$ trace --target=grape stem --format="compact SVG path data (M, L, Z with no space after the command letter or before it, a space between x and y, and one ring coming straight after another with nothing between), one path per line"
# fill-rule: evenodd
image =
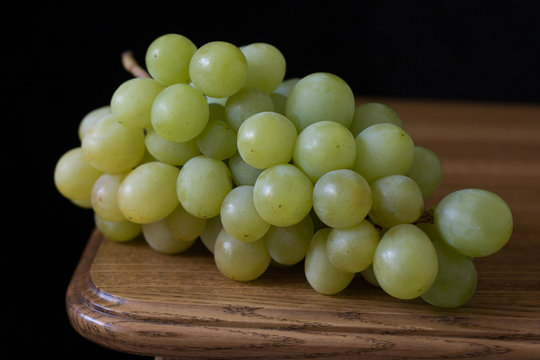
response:
M134 76L140 78L149 78L150 76L146 70L145 70L138 64L133 55L133 51L127 50L122 53L121 61L122 59L122 64L126 71L130 72Z
M429 208L431 209L424 210L422 214L419 219L415 222L415 224L422 223L427 223L434 224L434 210L433 208Z

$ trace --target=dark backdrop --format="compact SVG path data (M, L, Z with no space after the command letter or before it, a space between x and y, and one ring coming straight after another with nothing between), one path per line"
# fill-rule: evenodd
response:
M5 238L4 273L9 333L14 339L7 344L9 354L37 348L43 352L62 358L79 354L123 356L86 341L71 328L66 317L64 299L66 288L93 226L92 213L75 207L57 193L52 180L55 162L67 150L78 145L77 130L79 122L88 111L108 103L115 88L131 76L120 65L120 53L131 48L142 63L146 48L154 38L168 32L182 33L192 39L197 46L213 40L229 41L239 46L253 42L268 42L278 47L287 59L287 77L300 77L316 71L332 72L344 78L358 95L512 102L538 102L540 98L540 8L537 1L421 1L323 2L318 5L312 1L286 1L237 3L202 1L199 8L185 7L182 2L169 3L149 2L138 4L128 3L115 10L110 3L86 2L69 6L60 2L43 5L20 4L4 14L5 21L13 21L3 32L4 77L7 81L8 98L4 98L5 117L4 146L8 167L4 174L9 186L4 186L7 213Z

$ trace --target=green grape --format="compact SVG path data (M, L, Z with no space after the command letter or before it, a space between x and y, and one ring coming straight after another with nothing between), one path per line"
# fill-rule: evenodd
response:
M91 199L84 199L82 200L70 200L73 204L81 208L86 209L92 209Z
M293 265L299 263L305 256L309 245L314 234L314 226L312 218L308 215L298 223L290 226L281 227L271 226L264 236L266 240L268 250L271 257L274 262L281 265Z
M322 175L332 170L341 169L350 169L354 166L356 155L356 148L355 139L347 128L337 122L329 121L319 121L308 126L301 131L294 146L293 155L293 162L297 166L315 183Z
M354 277L354 273L346 272L340 270L334 266L328 257L327 250L327 240L331 230L330 228L324 228L319 230L314 234L306 253L304 264L304 268L306 279L313 289L320 293L327 295L333 295L338 293L345 289L351 282Z
M112 96L110 104L111 112L117 119L125 125L143 129L149 127L151 123L151 115L152 105L156 97L165 87L154 79L146 78L131 78L120 85L115 91Z
M204 218L210 218L220 214L221 206L224 198L232 189L232 182L229 170L223 161L211 158L204 155L199 155L189 160L181 169L177 179L176 186L177 196L184 209L194 216Z
M214 260L219 271L225 276L231 279L242 282L255 280L263 274L269 266L271 259L267 249L264 237L255 241L247 242L239 240L229 234L223 229L217 236L214 246Z
M292 89L300 79L301 78L290 78L282 81L279 85L273 92L273 93L283 95L285 98L288 97Z
M92 126L96 123L105 118L112 117L111 107L107 105L95 109L86 114L82 119L79 124L78 131L78 135L80 142Z
M291 164L280 164L271 167L263 171L255 183L254 188L254 200L255 206L261 217L272 225L277 226L290 226L300 222L303 218L309 214L312 206L312 197L313 185L307 176L295 166Z
M449 245L464 255L471 257L484 257L499 251L510 239L513 229L513 218L510 208L500 196L488 190L476 189L463 189L451 193L441 200L434 212L435 224L442 239Z
M197 48L193 42L183 35L173 33L169 33L156 38L149 46L146 52L145 63L148 71L152 78L165 85L171 85L175 83L187 83L189 80L189 66L191 59Z
M167 86L155 99L151 111L151 124L155 131L162 137L167 140L175 142L185 142L193 139L201 133L206 126L209 119L209 106L205 97L201 91L189 85L182 83Z
M227 99L225 106L225 121L237 132L244 121L251 116L261 112L271 111L275 110L274 104L270 95L259 89L245 87Z
M135 238L141 234L142 229L141 225L127 220L119 221L109 221L101 218L98 214L94 213L94 219L96 227L107 239L117 242L124 242L129 241Z
M434 225L426 223L422 223L417 226L429 235L438 254L438 272L434 284L420 297L425 301L435 306L445 308L456 308L462 306L470 300L476 290L477 282L477 272L472 258L463 255L444 243L440 238Z
M221 120L210 120L205 128L202 132L196 139L196 143L201 153L207 156L220 160L224 160L234 155L237 150L236 143L237 145L237 136L235 131L225 122Z
M179 172L178 168L170 165L154 161L143 164L139 166L127 174L122 181L118 190L117 199L118 207L127 219L136 223L148 223L157 221L169 215L177 206L179 201L176 195L176 182Z
M220 216L219 215L214 217L207 219L205 227L200 235L200 238L203 244L210 253L214 254L214 247L217 237L223 228Z
M55 186L61 195L70 200L78 203L82 203L90 200L93 184L102 175L102 171L98 170L90 165L85 158L80 147L76 147L65 152L57 161L54 171L54 180Z
M372 264L375 251L379 241L379 236L378 232L372 224L365 219L357 225L343 229L332 229L328 236L327 245L327 254L329 259L336 268L346 272L356 273L364 270Z
M254 43L240 47L240 49L246 58L248 66L247 76L246 80L245 87L252 87L260 89L266 93L270 94L280 85L284 78L286 70L286 60L282 53L273 45L266 43Z
M120 210L117 203L117 195L119 186L126 174L110 174L104 173L96 180L92 188L91 197L91 205L95 213L105 220L116 222L127 220Z
M214 41L208 43L197 49L190 60L189 73L191 80L195 87L201 90L207 96L219 98L228 97L239 91L244 85L246 81L248 70L248 64L246 58L240 49L236 46L230 43L222 41Z
M189 249L196 241L196 239L188 241L177 238L170 229L165 219L160 219L158 221L141 225L143 237L148 245L154 250L160 253L172 255L182 253Z
M416 181L420 188L423 195L424 200L428 199L438 187L442 179L442 165L440 159L432 150L419 146L414 146L414 160L409 170L406 175Z
M362 176L352 170L345 169L331 171L320 177L313 189L313 208L319 219L328 226L335 228L347 228L358 224L364 220L370 210L372 203L372 197L371 190L369 185Z
M259 169L265 169L274 165L287 163L292 159L293 149L297 136L296 128L289 119L282 115L274 112L262 112L251 116L243 122L238 131L237 140L237 149L243 160L250 165Z
M355 137L363 130L372 125L380 123L391 123L402 128L403 124L401 119L397 113L389 106L381 103L369 102L371 103L366 103L356 106L353 119L349 129Z
M206 219L196 217L190 214L179 204L165 219L165 221L170 231L177 240L190 241L197 239L205 228L206 223Z
M369 283L374 286L379 287L381 287L380 286L375 276L373 269L373 265L371 265L364 270L360 272L361 276Z
M228 159L228 165L231 173L232 179L236 185L254 185L258 177L264 169L259 169L252 166L245 162L237 151L232 157Z
M286 96L277 93L273 93L269 95L273 103L274 111L280 114L285 115L286 111Z
M385 232L376 248L373 261L373 269L377 280L381 288L391 296L401 299L412 299L420 296L429 289L435 280L438 269L438 263L437 252L429 237L417 226L410 224L401 224L393 227Z
M153 128L150 128L146 131L145 140L146 149L153 159L170 165L179 166L183 165L191 158L202 154L195 139L190 140L183 142L176 142L167 140L160 136Z
M102 120L94 125L87 133L84 137L81 146L85 158L90 165L103 172L110 173L122 173L130 170L136 166L142 159L145 152L144 133L142 129L125 126L114 117L110 117Z
M369 217L373 222L382 227L387 229L395 225L400 224L413 223L421 216L424 209L424 200L420 189L417 183L412 179L403 175L390 175L379 179L371 183L371 190L373 198L372 208L369 213Z
M308 75L297 82L289 93L286 104L286 115L295 125L299 132L314 122L323 121L335 121L349 128L354 115L355 105L354 95L348 84L342 79L336 75L328 73L320 72Z

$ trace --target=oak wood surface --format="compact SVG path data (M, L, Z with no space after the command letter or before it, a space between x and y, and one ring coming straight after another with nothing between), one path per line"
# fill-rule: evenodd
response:
M418 299L405 301L392 298L360 278L355 278L347 289L333 297L314 292L305 279L302 264L285 269L271 268L257 280L247 283L231 281L219 273L209 252L199 242L185 253L173 256L160 254L149 248L141 237L124 245L104 239L97 230L93 232L66 294L67 311L73 327L83 336L106 347L129 353L161 357L200 358L293 359L297 358L428 359L476 358L487 359L540 359L540 105L503 104L385 99L359 99L359 102L380 101L392 106L403 119L405 129L417 144L433 149L441 159L444 171L442 183L427 205L433 204L453 190L476 187L494 191L503 197L513 210L514 230L510 243L496 254L475 260L478 273L478 288L472 299L461 308L448 310L436 308Z

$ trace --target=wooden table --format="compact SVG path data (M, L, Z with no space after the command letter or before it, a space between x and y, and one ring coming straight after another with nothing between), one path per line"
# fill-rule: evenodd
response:
M66 304L71 323L81 335L103 346L129 353L159 357L204 358L294 359L299 358L425 359L429 358L540 359L540 105L490 104L382 99L358 99L362 101L377 100L394 107L404 122L404 127L416 143L430 148L439 154L444 168L443 182L430 203L435 202L453 190L474 187L488 189L501 195L512 209L515 223L513 236L505 248L490 257L477 259L478 285L475 295L464 307L451 310L438 309L418 299L406 301L394 299L357 277L341 294L333 296L317 294L305 281L302 264L286 269L271 268L260 278L250 283L235 282L222 276L218 271L209 252L200 243L182 255L171 256L159 254L148 247L142 238L123 245L104 239L97 230L92 234L67 291Z

